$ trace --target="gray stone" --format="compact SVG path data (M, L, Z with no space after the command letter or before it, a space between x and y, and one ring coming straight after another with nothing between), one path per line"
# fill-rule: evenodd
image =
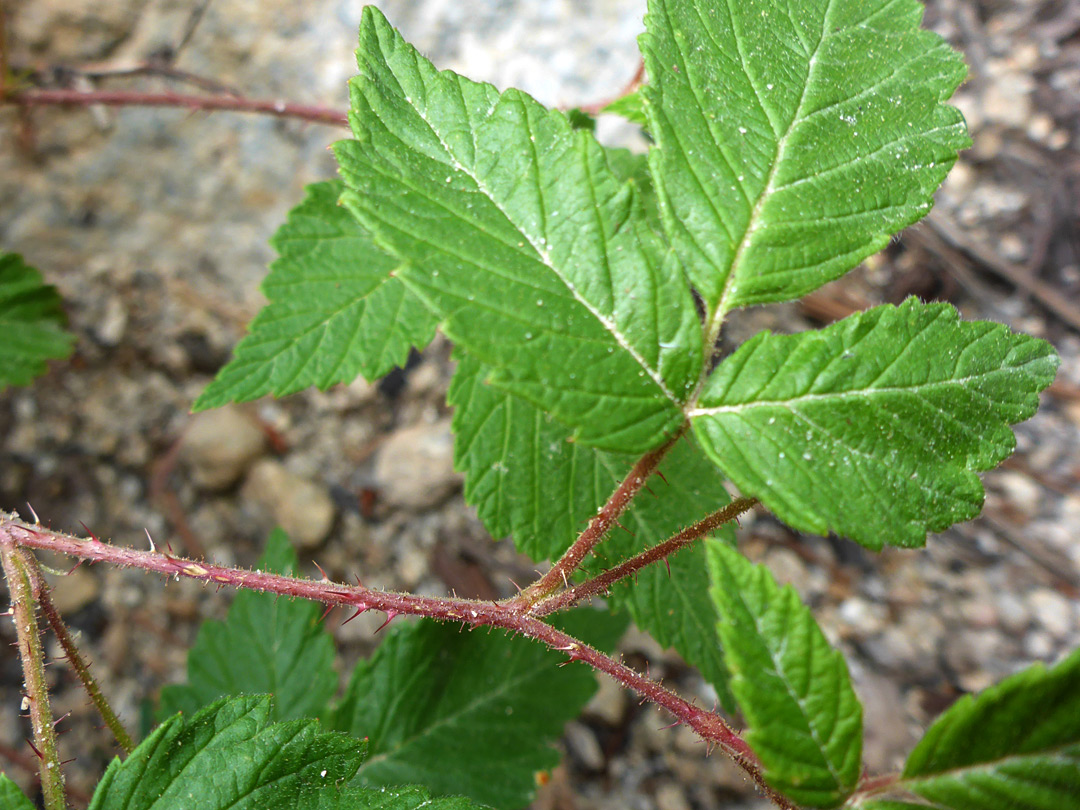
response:
M195 414L181 441L181 456L189 464L195 485L204 490L213 491L227 488L239 479L255 459L265 452L266 436L257 424L239 408L227 406L222 408Z
M1009 502L1020 514L1029 519L1036 515L1043 500L1043 493L1039 485L1027 475L1011 470L1004 470L996 473L995 482L1002 491L1005 497Z
M863 705L865 737L863 747L863 760L871 773L881 773L895 770L900 766L915 740L907 721L901 693L894 680L883 677L864 668L857 670L853 667L853 678L856 691Z
M1058 640L1064 640L1069 634L1077 629L1073 606L1066 598L1056 591L1049 588L1039 588L1030 594L1027 600L1035 616L1037 623Z
M282 528L298 546L305 548L316 548L325 540L332 526L335 514L334 504L326 488L317 483L295 475L278 462L271 459L263 459L253 466L246 479L241 494L244 499L273 518L273 523Z
M72 614L96 600L100 592L100 583L96 575L83 567L79 567L66 576L55 578L50 577L53 582L53 588L50 595L55 606L60 614L64 616Z
M459 486L461 478L453 469L453 441L448 418L434 423L414 425L397 431L381 446L375 466L375 474L385 500L392 505L414 510L425 509L437 506Z
M604 767L605 759L603 752L593 732L585 726L576 722L572 722L566 725L564 738L570 753L587 769L598 771Z
M622 720L625 711L626 701L626 690L609 677L601 676L598 680L598 689L584 709L584 713L597 717L614 726Z
M655 794L657 810L691 810L691 806L682 788L678 785L670 782L667 782L659 786Z
M995 597L995 604L999 622L1001 626L1005 631L1016 634L1020 634L1027 630L1031 620L1031 612L1025 602L1009 591L999 591Z

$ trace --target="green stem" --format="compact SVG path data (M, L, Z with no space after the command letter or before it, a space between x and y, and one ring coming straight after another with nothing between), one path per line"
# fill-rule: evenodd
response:
M131 753L135 747L135 742L108 702L95 679L89 671L89 664L81 655L57 608L51 599L50 590L36 561L30 558L30 573L35 597L52 629L76 675L107 726L125 753Z
M22 661L27 701L34 740L34 747L39 759L39 770L45 810L66 810L64 783L44 670L44 655L35 612L36 604L34 598L27 552L17 547L10 538L0 535L0 556L11 599L11 611L16 629L18 650Z

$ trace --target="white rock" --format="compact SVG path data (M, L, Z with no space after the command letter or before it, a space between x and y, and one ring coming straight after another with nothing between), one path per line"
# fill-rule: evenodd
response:
M375 465L375 473L385 501L393 505L413 510L430 508L439 504L460 485L460 476L453 470L453 442L449 418L430 424L418 424L395 432L381 447Z
M100 591L100 584L96 575L81 566L64 577L50 578L55 583L50 595L55 606L60 613L66 616L74 613L96 600Z
M296 476L275 460L265 458L253 466L246 479L241 494L243 498L272 517L274 523L282 528L298 546L305 548L315 548L323 542L331 529L335 514L333 501L324 487L312 481Z
M619 723L623 717L626 705L626 691L612 679L606 676L601 676L598 680L598 689L596 693L584 709L584 713L598 717L613 726Z
M1056 591L1048 588L1039 588L1029 595L1028 602L1034 612L1037 623L1055 638L1061 640L1065 638L1077 628L1072 604L1066 598Z
M656 790L656 802L657 810L691 810L691 806L683 790L679 785L667 781Z
M227 406L222 408L195 414L181 441L181 456L190 466L195 484L202 489L212 491L227 488L240 478L253 461L264 453L267 438L260 427L239 408Z
M575 722L571 722L566 725L564 738L571 754L585 767L590 770L597 771L601 770L605 763L605 757L597 739L591 730L582 724Z
M872 772L884 772L897 769L914 742L914 736L908 726L901 693L894 681L863 668L853 672L856 690L863 704L865 737L863 749L864 761Z
M1019 634L1026 631L1031 620L1031 613L1025 603L1013 593L1003 590L996 595L996 607L999 621L1003 629L1010 633Z

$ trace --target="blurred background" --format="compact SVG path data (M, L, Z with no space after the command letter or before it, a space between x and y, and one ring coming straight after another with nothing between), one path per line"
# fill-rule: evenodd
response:
M387 378L192 416L189 405L228 356L263 301L257 287L274 255L266 242L308 184L335 174L328 145L348 133L337 127L263 115L140 108L1 106L0 111L0 250L18 252L60 290L78 343L74 355L29 387L0 392L0 510L34 510L55 527L141 546L144 526L161 543L223 563L252 564L273 524L288 529L306 561L314 558L336 580L360 573L369 586L496 598L532 574L530 562L488 536L460 497L444 393L453 369L441 339ZM1036 418L1018 427L1018 453L986 477L984 516L930 539L927 550L871 554L844 540L797 536L764 514L742 521L741 546L797 587L847 658L867 712L867 762L874 771L895 768L928 721L963 693L978 690L1036 660L1051 661L1080 642L1080 2L1073 0L931 0L925 23L966 54L972 75L956 96L976 141L951 173L930 216L852 273L800 303L743 312L724 333L728 349L761 328L794 332L910 295L953 302L966 317L995 319L1054 342L1064 363ZM8 65L28 88L231 94L344 109L362 3L346 0L295 3L276 0L3 0ZM519 86L550 106L592 105L616 97L636 73L644 3L625 0L386 0L379 7L436 65L505 87ZM670 810L760 806L749 782L684 729L605 682L584 715L565 730L565 760L535 801L536 808L655 808ZM182 678L187 649L202 618L222 613L229 595L99 566L62 579L54 593L120 715L134 726L162 684ZM114 748L63 663L50 669L58 715L69 711L61 744L75 798L89 794ZM0 767L28 787L28 728L19 715L21 673L15 655L0 658ZM632 631L621 646L629 661L711 706L711 688L673 654ZM378 617L363 617L336 631L347 664L371 650ZM608 144L646 147L631 126L602 117L597 134ZM2 623L0 645L13 640L11 624Z

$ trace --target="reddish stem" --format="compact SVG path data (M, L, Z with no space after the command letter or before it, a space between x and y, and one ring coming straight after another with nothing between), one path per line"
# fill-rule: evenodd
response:
M684 422L676 433L661 446L645 455L638 461L577 539L547 573L515 597L504 603L509 608L526 608L535 604L548 595L567 585L571 576L585 558L617 521L619 517L656 469L666 454L687 429L688 423Z
M611 676L619 683L668 710L678 721L687 725L708 742L716 744L732 757L778 806L789 809L795 807L765 784L759 764L747 743L716 714L696 707L656 682L539 619L509 605L454 598L427 597L378 591L359 586L298 579L281 575L238 569L180 558L154 550L146 551L109 545L93 537L86 541L0 514L0 543L45 549L89 560L139 568L172 577L183 577L235 587L315 600L328 605L348 606L358 611L379 610L392 616L405 614L459 622L473 627L494 626L525 635Z
M593 596L607 593L615 583L639 571L684 549L709 532L735 519L758 503L756 498L739 498L663 542L646 550L593 578L534 604L529 610L531 615L544 616L567 608Z
M339 110L316 106L295 104L273 99L255 99L233 96L188 95L169 92L155 93L124 91L101 91L83 92L75 90L58 89L54 90L28 90L11 93L0 99L0 104L13 104L21 106L88 106L93 105L159 107L181 107L196 110L225 110L237 112L270 114L278 117L299 119L317 123L348 127L347 114Z

